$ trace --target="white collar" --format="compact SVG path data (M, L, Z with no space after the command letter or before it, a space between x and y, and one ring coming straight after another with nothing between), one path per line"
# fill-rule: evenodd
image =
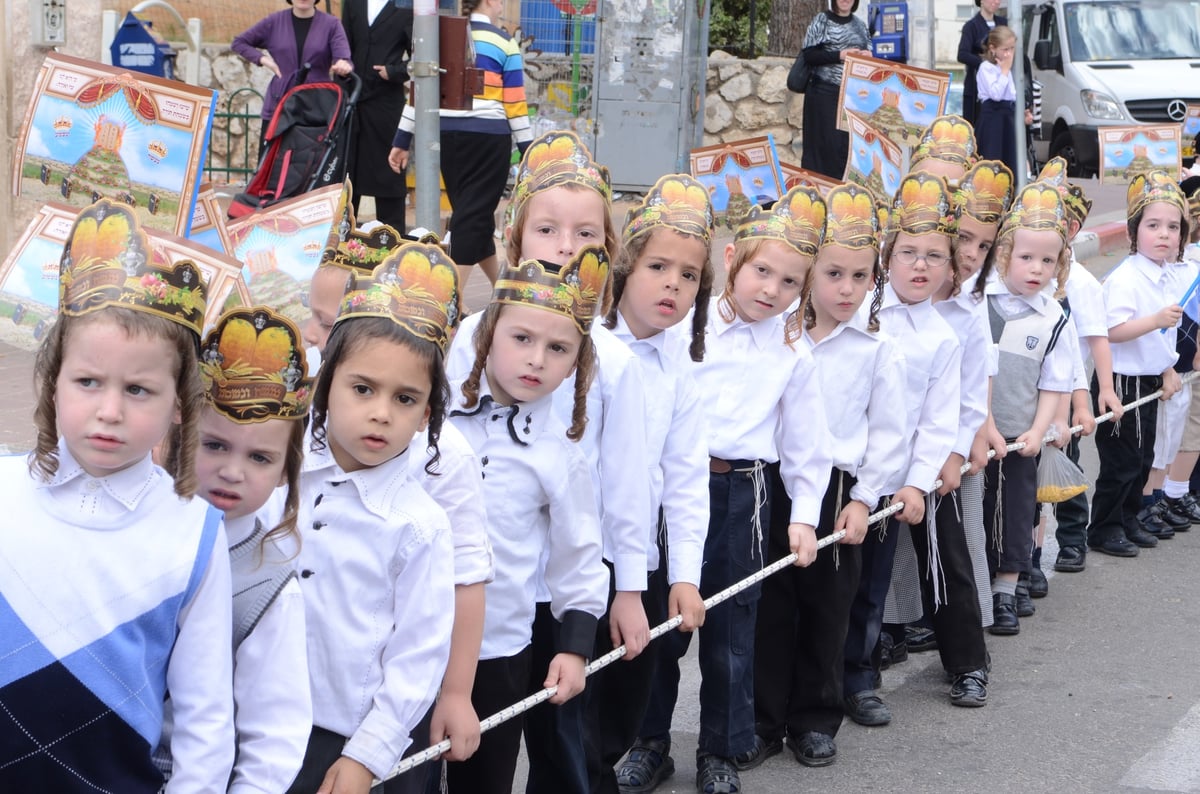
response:
M717 298L710 306L710 320L714 327L714 333L718 336L722 336L728 331L740 328L748 328L756 345L760 349L766 349L775 337L779 336L781 341L784 322L782 314L762 321L748 322L744 320L734 311L734 319L727 323L721 313L721 299Z
M869 337L874 335L866 329L867 319L861 312L856 312L850 320L840 323L825 337L819 341L813 341L808 329L804 330L804 337L811 348L827 343L844 333L857 333Z
M60 437L58 445L58 456L59 464L55 474L47 481L38 481L38 487L54 488L62 486L80 478L96 482L107 493L128 510L132 511L136 509L145 495L150 491L156 468L149 453L142 459L124 469L103 477L91 477L71 454L64 441Z
M377 466L365 468L352 472L344 472L333 456L327 437L324 447L318 450L313 450L310 442L306 447L303 472L327 471L322 478L331 485L339 486L347 482L354 483L364 507L379 518L386 519L390 516L395 494L408 480L409 457L412 443L400 454ZM307 440L311 442L311 432Z
M611 331L618 339L631 348L636 344L644 344L655 350L661 357L666 349L668 330L660 331L646 338L637 338L630 329L622 313L618 310L616 314L616 324ZM690 319L690 313L687 318Z
M479 398L475 408L467 409L462 407L461 396L458 401L459 408L452 410L449 415L456 416L474 417L479 421L496 422L505 419L510 437L518 445L524 446L535 442L553 419L553 408L554 396L553 392L531 402L516 402L511 405L502 405L494 400L485 373L480 372ZM452 386L452 394L461 395L461 380Z
M1128 260L1133 268L1144 275L1154 284L1160 284L1165 274L1165 266L1161 266L1139 253L1134 253Z

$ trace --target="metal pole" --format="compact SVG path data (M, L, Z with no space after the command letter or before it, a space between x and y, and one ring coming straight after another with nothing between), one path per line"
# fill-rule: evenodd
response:
M416 190L415 225L434 231L440 231L440 190L439 185L440 163L440 78L438 28L439 21L436 0L414 0L413 55L409 70L414 84L415 127L414 132L414 163Z
M1027 184L1028 159L1025 117L1025 54L1027 50L1027 43L1020 38L1023 29L1022 18L1022 2L1012 2L1010 9L1010 27L1017 36L1017 44L1011 72L1013 77L1016 98L1014 119L1016 147L1016 160L1014 168L1018 191Z

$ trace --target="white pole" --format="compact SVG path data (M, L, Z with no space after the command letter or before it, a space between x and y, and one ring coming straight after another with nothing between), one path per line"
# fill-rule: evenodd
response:
M187 19L187 28L189 51L185 57L184 82L193 85L200 85L201 65L202 19L193 17Z

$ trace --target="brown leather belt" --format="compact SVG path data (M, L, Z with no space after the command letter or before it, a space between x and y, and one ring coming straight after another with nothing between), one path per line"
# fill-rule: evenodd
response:
M725 474L731 472L734 467L728 461L718 458L710 456L710 473Z

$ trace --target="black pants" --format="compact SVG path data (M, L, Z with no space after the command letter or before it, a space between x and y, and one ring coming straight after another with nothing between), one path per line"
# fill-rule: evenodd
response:
M1142 508L1142 491L1151 470L1156 432L1157 402L1152 402L1126 412L1119 422L1111 422L1097 430L1095 437L1100 466L1091 508L1091 522L1088 527L1087 537L1089 545L1098 545L1109 539L1119 538L1137 527L1137 514ZM1128 402L1162 388L1159 376L1134 376L1114 375L1114 385L1122 402ZM1094 374L1091 389L1094 406L1098 398L1099 386Z
M820 552L811 566L784 570L764 580L756 626L755 677L755 732L767 740L812 731L835 736L842 722L844 648L852 603L858 587L861 564L861 546L837 544ZM788 530L791 506L775 465L771 465L771 515L768 538L768 564L789 555ZM832 534L837 517L847 503L855 478L835 468L823 499L817 538Z
M1016 134L1014 125L1015 101L1006 101L984 100L980 105L978 122L975 127L980 158L1000 160L1012 170L1014 174L1020 173L1016 159Z
M1060 549L1068 546L1084 549L1087 539L1087 527L1089 516L1087 491L1053 506L1057 523L1055 534ZM1069 459L1078 464L1080 455L1079 450L1078 435L1072 435L1065 450Z
M405 210L406 196L375 196L376 220L394 228L402 235L406 232L405 217ZM355 195L352 200L357 221L359 218L360 195Z
M837 105L840 87L814 78L810 82L805 98L803 112L803 130L802 167L840 180L844 177L849 149L849 136L847 132L836 128Z
M858 587L851 606L850 617L844 649L844 673L843 688L845 696L874 688L874 679L879 660L875 651L882 626L883 614L890 585L899 529L894 519L888 519L882 526L878 524L870 526L861 549L861 572Z
M520 747L523 718L516 717L489 731L484 737L477 752L467 761L446 763L447 790L452 794L511 794ZM478 661L471 697L472 704L481 719L496 713L530 694L527 689L532 652L529 646L513 656Z
M319 788L329 769L340 757L348 738L329 730L315 726L312 729L300 771L288 790L288 794L311 794ZM428 790L435 769L441 768L434 761L419 766L372 788L373 794L422 794ZM412 735L413 741L402 757L408 757L427 748L432 714L432 706L414 730Z
M543 701L526 713L524 725L524 736L529 765L526 794L586 794L589 790L584 735L584 725L586 718L586 691L559 706ZM539 603L536 608L531 647L531 664L523 696L544 688L544 680L551 661L558 652L561 624L552 616L549 603Z
M1013 451L1000 460L994 459L989 461L985 470L984 491L984 518L986 531L989 569L993 577L998 573L1030 573L1033 542L1033 528L1037 523L1037 458L1021 456Z

